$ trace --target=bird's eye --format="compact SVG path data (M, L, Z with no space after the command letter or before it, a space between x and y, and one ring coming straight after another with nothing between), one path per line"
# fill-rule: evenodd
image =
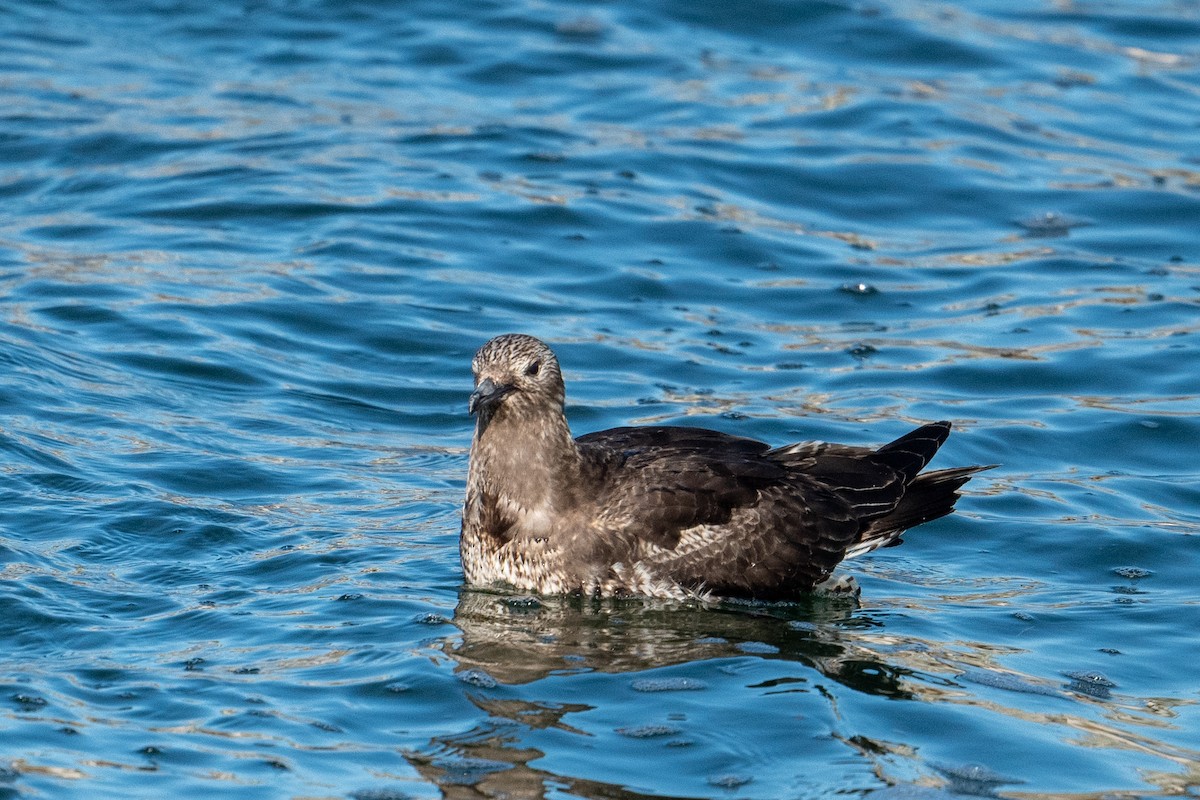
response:
M529 364L525 371L525 374L532 377L538 375L541 366L540 361L534 361Z

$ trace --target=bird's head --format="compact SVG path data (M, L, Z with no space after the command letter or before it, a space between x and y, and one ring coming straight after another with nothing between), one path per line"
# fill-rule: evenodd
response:
M547 345L534 337L522 334L505 334L491 339L478 350L472 362L475 388L469 399L469 412L478 416L482 422L487 423L500 414L534 415L543 409L552 409L561 412L565 398L564 384L557 358Z

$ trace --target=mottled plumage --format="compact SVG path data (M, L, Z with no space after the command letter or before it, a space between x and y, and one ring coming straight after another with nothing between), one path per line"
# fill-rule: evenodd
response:
M475 389L468 408L478 418L472 444L460 546L465 579L472 584L506 584L524 591L683 598L698 596L776 600L797 597L825 581L844 558L899 543L905 529L951 513L961 487L981 466L921 472L950 433L950 422L930 423L878 449L814 442L772 448L761 442L704 429L662 426L616 428L572 438L563 411L565 390L557 358L543 342L523 334L507 334L488 341L474 357Z

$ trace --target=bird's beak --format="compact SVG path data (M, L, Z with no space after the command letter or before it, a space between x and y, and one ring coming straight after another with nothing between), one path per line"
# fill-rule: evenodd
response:
M476 385L475 391L470 395L468 406L469 414L475 414L483 410L487 410L495 407L505 394L511 391L514 387L510 385L497 384L490 378L485 378Z

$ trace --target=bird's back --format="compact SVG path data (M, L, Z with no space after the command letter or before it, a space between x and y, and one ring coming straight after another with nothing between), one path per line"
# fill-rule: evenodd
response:
M632 573L651 573L659 580L668 579L687 591L771 599L793 597L824 581L848 552L858 553L895 543L904 528L951 512L958 488L977 468L918 474L948 435L949 423L931 423L878 450L822 443L803 443L772 449L764 443L709 430L683 427L619 428L581 436L577 441L594 490L583 497L584 516L593 519L592 534L621 542L624 555L620 567Z

